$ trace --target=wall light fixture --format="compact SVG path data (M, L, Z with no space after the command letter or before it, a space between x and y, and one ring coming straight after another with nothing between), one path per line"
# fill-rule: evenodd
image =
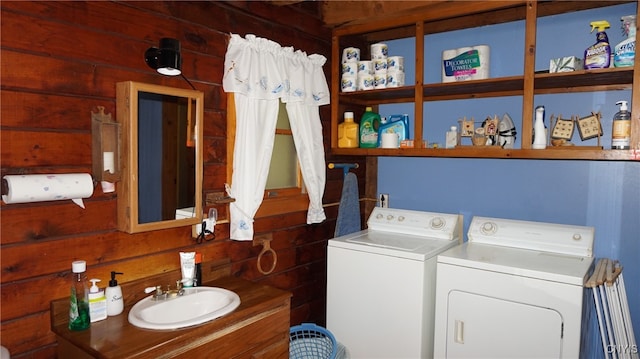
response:
M181 74L181 68L182 62L180 50L180 44L179 40L171 38L161 38L159 44L159 48L152 47L146 50L145 55L145 60L148 66L156 70L161 74L169 76L176 76Z

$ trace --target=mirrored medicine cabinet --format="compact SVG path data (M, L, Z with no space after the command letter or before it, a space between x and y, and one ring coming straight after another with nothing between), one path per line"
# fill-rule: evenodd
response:
M118 230L133 233L191 225L199 223L203 217L202 209L203 146L202 142L203 104L203 92L128 81L117 83L117 120L122 124L122 180L117 187Z

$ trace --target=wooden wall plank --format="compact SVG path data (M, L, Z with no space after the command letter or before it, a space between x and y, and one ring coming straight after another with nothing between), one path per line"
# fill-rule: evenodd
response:
M204 92L205 174L204 193L223 191L226 175L226 96L221 85L226 40L229 33L253 33L311 53L329 54L330 30L315 26L317 19L306 17L298 11L279 7L277 12L268 4L234 4L230 2L104 2L86 1L64 2L0 2L2 36L0 40L0 116L2 120L1 174L91 172L91 110L102 105L115 116L115 83L123 81L135 81L182 88L190 87L183 78L161 76L144 64L142 53L164 36L178 38L183 48L183 71L197 89ZM280 257L276 273L266 276L257 271L256 260L261 248L250 243L229 240L229 223L216 225L216 240L197 245L191 237L191 227L186 227L131 235L115 230L117 194L104 194L98 186L83 210L68 201L58 201L0 206L0 323L3 344L10 349L14 358L55 358L55 339L49 328L49 301L67 296L71 261L81 258L88 261L88 275L106 281L111 270L125 272L119 281L124 284L159 273L172 273L180 268L178 251L200 251L209 260L230 261L231 274L266 283L294 292L293 325L308 320L318 322L324 320L324 287L326 240L332 236L337 212L335 208L327 208L328 221L308 227L304 211L283 215L256 219L256 230L260 233L274 233L274 246ZM339 198L342 176L330 174L333 184L327 187L326 198ZM320 110L326 136L329 120L329 105ZM139 298L140 293L125 293L125 301ZM221 216L229 216L226 204L219 209Z

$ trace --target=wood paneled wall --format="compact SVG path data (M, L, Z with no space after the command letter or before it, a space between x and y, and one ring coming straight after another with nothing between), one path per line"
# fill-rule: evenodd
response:
M116 117L115 83L130 80L185 88L189 85L182 79L161 76L146 66L142 55L146 49L157 44L160 37L176 37L182 44L183 72L197 89L205 93L205 177L203 187L205 193L223 191L226 175L226 98L221 85L226 41L228 33L255 34L310 53L319 53L327 56L326 73L330 70L330 31L315 17L288 6L275 7L263 2L240 1L146 2L55 2L1 1L1 173L6 174L91 172L91 112L99 105ZM232 274L293 292L291 324L308 321L324 324L327 239L333 236L337 207L327 207L328 220L318 225L306 225L306 212L257 219L255 226L257 233L273 233L273 245L279 256L275 273L263 277L256 268L256 259L260 249L247 242L230 242L228 225L216 226L216 241L196 245L190 237L191 228L171 229L131 235L116 230L116 195L102 193L99 185L82 209L69 201L1 205L1 343L11 351L13 358L55 358L55 337L50 330L49 302L67 296L71 262L77 259L87 260L89 277L101 278L104 286L112 269L123 272L121 283L180 268L178 251L201 251L206 260L229 260ZM342 171L329 171L324 203L339 202L342 181ZM329 137L329 105L321 109L327 149ZM357 175L364 177L366 167L362 161Z

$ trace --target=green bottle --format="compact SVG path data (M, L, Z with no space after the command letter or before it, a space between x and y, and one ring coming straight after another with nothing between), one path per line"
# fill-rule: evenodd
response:
M87 330L90 326L89 303L88 296L89 290L86 273L86 262L81 260L72 262L72 277L70 301L69 320L69 329L75 331Z
M381 122L381 118L379 114L375 112L373 112L372 107L366 107L366 112L362 115L360 123L360 140L359 140L361 148L377 148L378 142L378 130Z

